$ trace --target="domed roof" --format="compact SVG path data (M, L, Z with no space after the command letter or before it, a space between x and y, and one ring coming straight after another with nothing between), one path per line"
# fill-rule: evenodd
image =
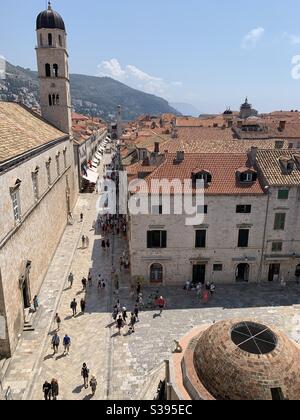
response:
M58 29L66 31L65 30L65 25L63 20L61 16L56 12L52 9L51 2L49 2L48 5L48 10L46 10L40 13L37 18L36 24L36 28L37 30L42 29Z
M300 348L282 333L273 328L251 321L230 320L220 322L215 324L201 333L196 342L193 359L194 367L197 377L195 384L195 389L201 384L211 397L222 400L272 400L279 396L292 400L300 399Z

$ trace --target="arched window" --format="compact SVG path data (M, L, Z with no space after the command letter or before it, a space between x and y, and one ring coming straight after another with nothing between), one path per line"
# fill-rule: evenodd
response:
M53 66L53 71L54 77L58 77L58 66L59 65L55 64Z
M57 93L56 98L56 105L59 105L60 99L59 95Z
M60 34L59 37L59 46L62 47L62 38Z
M51 68L50 64L47 63L45 66L45 69L46 77L51 77Z
M49 106L52 106L52 98L50 94L49 97Z
M153 283L162 283L163 281L163 268L161 264L160 264L154 263L156 264L152 264L150 268L150 281Z
M50 32L48 35L48 45L51 46L52 46L53 42L52 34Z
M53 106L56 105L56 97L54 93L52 96L52 102Z

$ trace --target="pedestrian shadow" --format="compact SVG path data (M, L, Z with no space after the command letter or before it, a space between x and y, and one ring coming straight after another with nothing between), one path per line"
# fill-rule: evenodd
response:
M85 315L83 314L85 313L82 312L78 313L75 317L76 319Z
M82 291L78 291L76 294L76 296L78 296L84 293L85 291L86 290L80 290Z
M112 323L108 324L105 328L112 328L116 323L114 320Z
M126 334L123 334L123 337L127 337L132 335L132 333L129 329L129 332L128 330Z
M161 317L161 314L154 314L153 316L153 320L154 319Z
M63 289L63 293L64 292L68 291L72 289L72 287L68 286L70 287L65 287L67 288Z
M84 400L91 400L93 398L93 394L88 394L90 395L86 395L83 399Z
M62 353L62 354L56 357L56 361L60 360L66 357L66 353Z
M65 317L65 319L63 320L67 321L72 319L73 317L74 319L74 316L70 316L72 315Z
M72 392L72 393L77 394L81 393L82 389L83 391L84 385L79 385L81 386L77 386Z
M54 355L53 353L51 354L50 354L46 356L45 356L43 360L46 361L52 359L53 359Z
M49 336L53 336L57 333L60 332L56 329L54 330L49 332L48 334Z
M122 335L118 332L117 332L111 336L111 338L115 338L120 336Z

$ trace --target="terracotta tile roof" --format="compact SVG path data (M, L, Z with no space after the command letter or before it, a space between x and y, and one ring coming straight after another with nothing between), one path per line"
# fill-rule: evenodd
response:
M142 161L135 163L126 167L126 171L128 175L139 175L137 174L141 172L145 173L149 173L149 174L154 171L157 167L158 166L151 165L144 165Z
M49 124L38 115L33 113L22 105L16 103L4 102L0 101L0 162L5 161L23 154L23 153L60 138L66 137L66 134Z
M275 149L276 139L270 140L241 140L236 138L230 128L223 129L217 128L201 128L177 128L178 137L163 144L163 149L173 153L182 150L188 153L243 153L249 150L253 146L264 149ZM283 148L288 148L288 142L284 140Z
M154 152L155 144L155 143L159 143L160 145L160 151L164 151L165 149L164 144L165 144L169 141L171 137L170 135L156 134L152 132L152 135L148 137L141 138L137 138L137 139L134 143L137 149L146 149L150 152Z
M299 155L299 151L290 149L292 150L257 150L257 164L267 181L270 186L296 186L300 187L300 167L295 160L295 156ZM280 157L295 161L294 169L290 174L284 171L280 163Z
M192 173L195 168L201 168L212 175L212 181L209 185L205 187L205 194L210 195L260 195L264 194L261 186L258 180L252 183L239 183L237 176L237 170L242 167L253 169L248 162L248 158L246 154L204 154L185 154L184 159L181 163L177 163L176 158L176 154L168 154L165 161L153 172L146 178L149 188L152 180L161 180L165 179L171 181L178 178L182 183L186 179L191 179Z
M90 119L86 116L81 114L76 113L72 113L72 120L85 121Z

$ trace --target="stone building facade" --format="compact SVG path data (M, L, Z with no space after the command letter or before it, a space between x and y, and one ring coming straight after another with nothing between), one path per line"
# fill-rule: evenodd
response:
M277 282L300 281L300 222L299 218L300 192L300 156L296 150L260 150L253 148L246 154L178 154L183 160L177 163L177 155L166 155L165 161L144 178L149 189L152 180L188 179L196 175L207 180L204 190L204 223L190 226L186 224L187 214L164 214L162 194L154 207L149 204L148 214L130 215L130 243L132 275L154 285L183 285L186 281L226 283L243 282ZM176 196L171 194L171 210Z
M70 137L51 126L41 119L17 104L0 103L0 112L1 118L0 131L6 138L6 148L1 148L7 157L1 155L0 168L1 221L0 226L0 355L9 356L14 350L18 341L18 336L22 331L24 323L24 311L30 307L33 297L38 294L49 265L67 223L69 212L73 209L76 199L76 189L74 176L73 145ZM19 123L24 119L25 126L21 135ZM33 133L37 133L32 140L32 146L28 148L28 142ZM10 127L6 129L5 118L9 116ZM21 148L24 143L24 153L18 153Z
M34 296L38 294L51 261L77 199L77 175L74 169L74 156L71 117L71 102L69 85L68 56L66 45L66 34L64 22L59 14L53 11L50 2L48 9L38 15L36 27L38 40L37 56L40 85L42 118L25 107L15 103L0 102L0 281L0 356L9 357L15 350Z
M200 177L206 172L211 178L205 190L203 223L190 226L186 224L188 214L162 214L164 208L156 206L149 207L149 214L130 215L130 244L132 271L132 276L143 278L146 283L170 285L183 285L187 280L204 283L210 281L225 283L240 282L257 282L263 246L264 217L267 205L267 197L260 185L255 172L246 167L247 155L203 154L184 155L182 163L176 164L176 155L167 155L166 161L145 179L149 186L151 179L189 179L196 168ZM253 177L253 181L243 182L238 179L244 172ZM175 195L171 195L171 210L173 205ZM240 167L241 174L237 171Z

